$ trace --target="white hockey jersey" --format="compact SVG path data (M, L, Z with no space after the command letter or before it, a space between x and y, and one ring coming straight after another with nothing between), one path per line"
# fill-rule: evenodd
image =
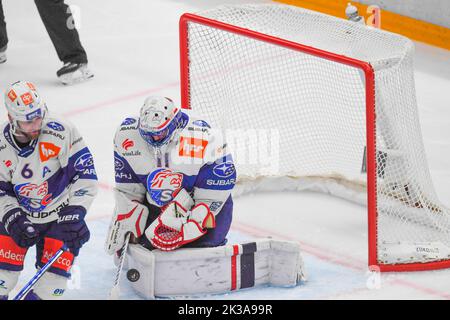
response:
M87 147L78 131L71 123L61 120L48 114L45 119L39 137L31 142L27 147L19 148L12 135L9 122L5 123L0 127L0 222L6 212L15 207L21 206L27 214L30 221L37 224L50 222L58 218L57 213L67 205L75 205L82 206L88 210L97 192L97 178L92 155Z
M208 123L195 115L189 110L182 110L182 128L175 134L170 143L159 148L153 148L141 137L138 128L138 117L126 118L118 128L115 135L114 143L116 192L120 192L131 200L136 200L142 203L146 198L149 203L160 207L170 202L173 198L173 192L181 187L191 193L195 203L203 202L209 205L211 211L216 215L220 212L226 201L231 199L231 192L236 180L236 173L233 161L226 144L220 134L212 129Z

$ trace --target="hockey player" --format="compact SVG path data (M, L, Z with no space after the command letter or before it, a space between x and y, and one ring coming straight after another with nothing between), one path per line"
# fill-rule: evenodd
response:
M29 248L36 245L36 268L42 267L64 243L69 249L50 268L25 298L29 300L44 299L53 299L62 296L75 258L83 244L89 240L90 234L84 219L87 212L97 192L97 179L92 156L77 129L71 124L49 114L45 103L31 82L20 81L11 85L5 92L5 102L8 114L8 121L1 126L0 133L0 299L7 299L10 291L16 286L19 275L23 268L24 258Z
M236 178L236 173L232 158L220 134L214 131L207 122L193 114L190 110L179 110L169 98L151 96L146 99L138 117L127 117L118 128L114 137L115 175L116 187L114 191L116 204L115 210L105 248L109 254L119 253L125 241L126 233L131 232L134 240L151 250L156 248L165 251L171 251L181 247L212 247L224 245L227 241L226 237L231 224L233 204L231 194Z

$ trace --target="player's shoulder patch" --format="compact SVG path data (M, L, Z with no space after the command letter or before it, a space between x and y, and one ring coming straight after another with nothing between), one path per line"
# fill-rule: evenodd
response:
M115 143L119 145L123 145L124 147L132 145L131 144L131 143L123 143L123 141L128 140L132 141L139 137L138 126L138 117L128 117L123 120L122 121L118 127L117 127L115 135ZM134 145L134 142L132 143Z
M41 140L46 140L56 142L65 142L67 139L67 135L66 126L57 122L53 121L44 125L41 130ZM50 126L47 125L50 124ZM51 127L53 126L54 128Z
M46 127L51 129L55 131L62 132L66 130L65 126L61 123L56 121L51 121L47 123L46 122Z
M205 128L209 128L210 130L211 126L204 120L196 120L192 122L192 125L195 126Z
M138 117L126 117L122 122L116 131L114 142L118 150L122 156L132 159L138 157L142 155L142 149L144 149L142 144L143 140L140 135L138 129Z
M69 135L71 130L72 124L67 121L60 119L60 117L52 116L48 116L41 130L42 139L52 141L57 143L61 142L65 142L69 139L66 137Z
M190 132L188 133L193 134L197 135L200 134L204 135L208 135L212 129L212 128L208 121L199 117L194 114L189 114L189 120L186 124L183 130L185 132Z
M118 130L119 131L123 132L124 131L137 130L138 128L138 122L139 122L137 117L126 117L121 123Z

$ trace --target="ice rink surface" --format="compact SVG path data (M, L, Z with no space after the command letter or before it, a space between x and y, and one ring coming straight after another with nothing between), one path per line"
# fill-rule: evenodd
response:
M92 81L64 88L56 78L56 71L61 65L32 1L19 0L7 1L3 2L10 39L7 64L0 65L0 88L3 93L7 85L19 79L30 80L38 86L51 111L59 113L76 124L93 153L101 188L87 218L92 234L91 240L83 248L75 266L73 279L65 296L68 299L106 299L113 282L115 270L112 260L102 249L113 207L112 187L114 182L113 169L113 136L115 129L126 116L137 114L145 96L152 94L170 96L179 104L178 18L182 13L199 11L226 3L254 3L259 1L179 0L69 0L80 24L81 40L88 54L90 66L96 76ZM367 217L366 208L322 194L305 192L291 193L252 194L235 200L234 218L229 238L229 244L269 236L300 242L309 280L305 284L291 289L264 287L225 294L179 298L212 299L450 299L450 270L372 275L367 272ZM420 118L427 157L437 194L445 205L450 206L450 52L416 42L415 76ZM26 270L21 274L20 287L34 274L34 249L30 249L26 259ZM126 279L122 279L122 299L139 299L128 285ZM0 118L6 120L5 110L1 107Z

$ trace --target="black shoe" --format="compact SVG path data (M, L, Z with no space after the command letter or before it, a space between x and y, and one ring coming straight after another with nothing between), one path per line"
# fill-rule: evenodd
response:
M57 71L57 75L61 82L66 85L70 85L76 83L85 81L92 78L94 75L88 68L86 63L72 63L70 62L65 64L62 68Z

